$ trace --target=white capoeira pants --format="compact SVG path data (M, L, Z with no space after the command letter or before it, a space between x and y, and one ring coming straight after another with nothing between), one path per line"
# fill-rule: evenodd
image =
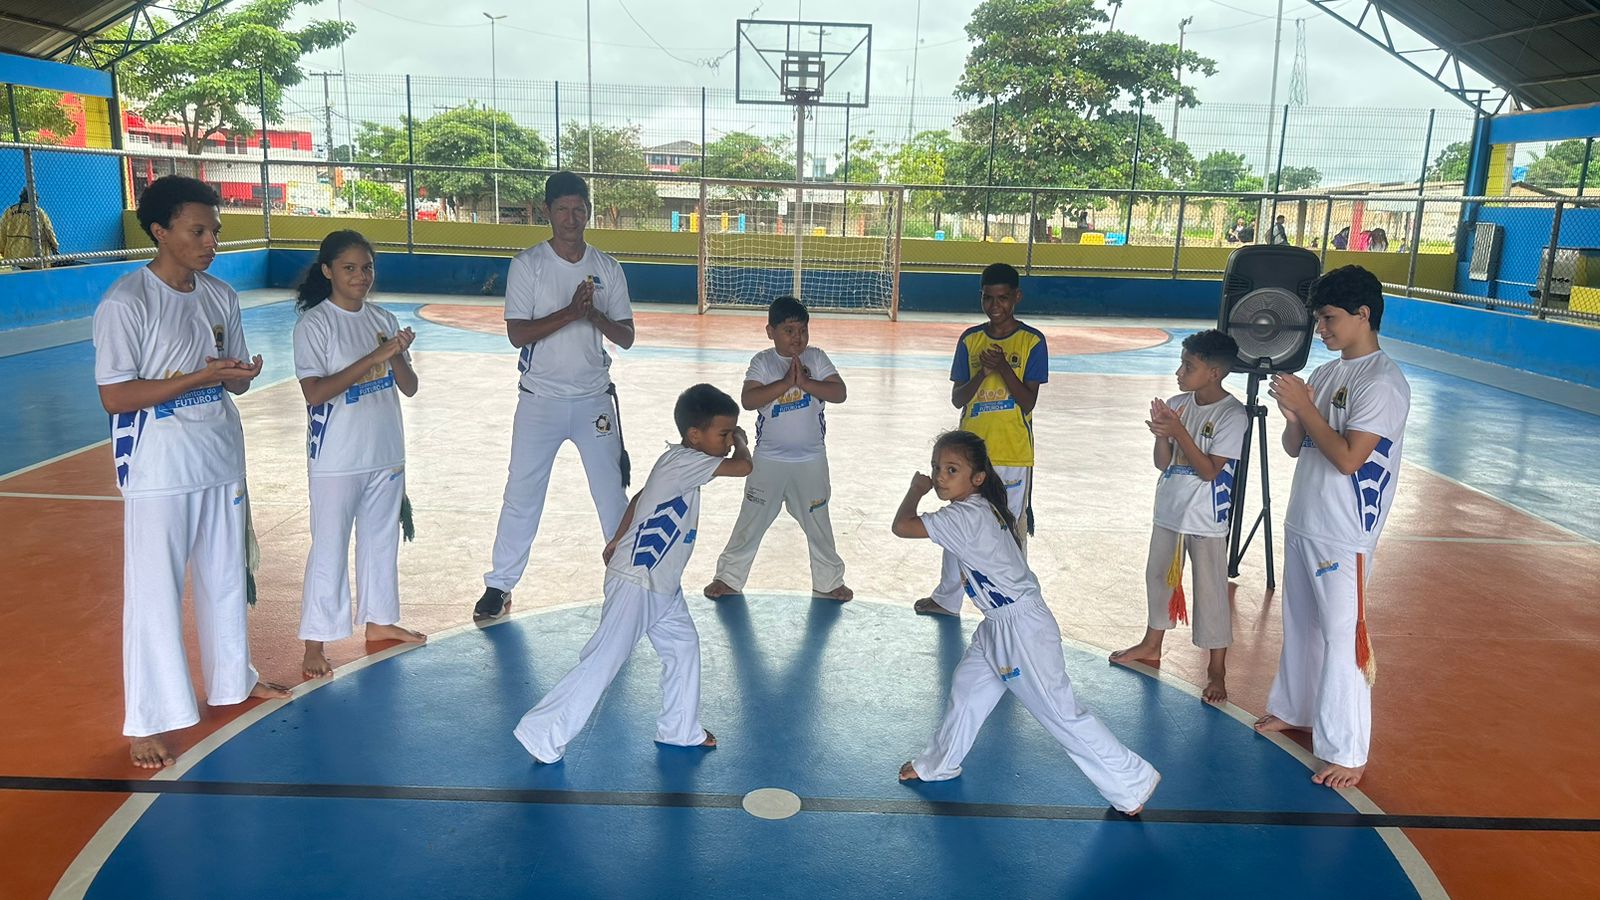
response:
M510 592L522 577L541 518L554 459L562 443L571 439L577 446L599 518L603 541L612 538L625 512L628 500L620 478L621 443L614 405L609 395L570 401L552 399L521 391L514 419L509 471L492 554L493 569L485 574L485 586Z
M1317 540L1286 528L1284 537L1283 640L1279 669L1268 694L1267 711L1289 725L1313 730L1313 754L1326 762L1348 767L1361 767L1367 762L1371 731L1371 690L1356 662L1356 628L1358 607L1357 550ZM1364 569L1370 578L1370 556Z
M1031 497L1032 467L996 466L996 471L1006 483L1008 506L1016 520L1016 530L1024 559L1027 555L1027 535L1026 513ZM957 557L947 551L942 552L940 581L930 596L936 603L948 611L959 614L965 599L962 575Z
M928 747L911 762L919 778L925 781L949 780L961 774L961 764L987 717L1008 689L1061 745L1102 795L1117 809L1128 813L1142 805L1154 790L1160 776L1151 765L1124 745L1077 700L1065 669L1059 625L1043 602L1026 601L986 612L953 675L950 697L944 719Z
M1182 537L1192 588L1189 597L1193 644L1208 650L1228 648L1232 642L1232 617L1228 594L1228 536L1186 535ZM1169 602L1174 589L1165 582L1177 545L1178 533L1159 526L1153 526L1146 572L1149 613L1148 624L1151 629L1167 631L1176 625L1169 615Z
M404 466L357 474L310 477L310 544L303 586L299 639L325 642L345 639L352 634L352 601L349 580L349 546L353 526L356 545L356 619L364 624L393 625L399 621L398 552L400 537L399 513L405 489Z
M828 462L825 455L798 462L778 461L757 455L754 460L754 469L745 482L744 501L729 541L717 564L715 578L737 591L744 587L762 538L783 507L800 524L806 537L810 556L812 592L826 594L844 584L844 563L837 553L828 508L831 492Z
M195 616L207 704L214 706L230 705L246 700L259 678L250 661L247 626L244 482L240 481L174 495L127 498L124 504L124 586L123 645L126 712L124 734L131 737L149 736L187 727L200 720L185 650L182 604L186 568L193 578Z
M655 741L670 745L695 746L705 742L706 734L700 723L700 657L698 636L681 590L669 595L656 593L620 578L606 577L600 624L580 653L578 663L518 722L513 734L538 761L550 764L561 759L567 746L587 722L599 700L633 650L641 635L648 637L662 663L661 684L663 699Z

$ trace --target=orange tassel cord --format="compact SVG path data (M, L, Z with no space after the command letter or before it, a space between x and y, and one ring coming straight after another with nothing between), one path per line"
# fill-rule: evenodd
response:
M1173 589L1169 602L1168 611L1169 619L1175 623L1188 624L1189 620L1186 605L1186 600L1182 584L1184 544L1183 535L1179 534L1177 540L1174 554L1166 576L1166 584Z

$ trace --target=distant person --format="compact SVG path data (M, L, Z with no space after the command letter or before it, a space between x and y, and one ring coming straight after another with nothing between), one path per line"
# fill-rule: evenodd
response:
M1285 216L1279 214L1276 218L1269 232L1269 238L1268 243L1272 245L1289 245L1289 240L1286 233L1286 223Z
M1253 243L1255 239L1255 231L1253 223L1245 221L1238 231L1238 239L1240 243L1245 244Z
M1383 228L1374 228L1368 234L1368 240L1366 249L1373 252L1387 252L1389 248L1389 244L1386 232Z
M1345 250L1349 247L1351 227L1347 226L1339 231L1330 241L1332 247L1337 250Z
M50 218L46 212L35 204L30 191L25 188L20 192L18 202L6 210L0 220L0 257L7 259L25 259L59 254L59 243ZM25 269L43 268L44 264L37 262L19 265ZM35 214L39 223L35 229Z
M1230 243L1241 243L1240 235L1247 227L1244 217L1240 216L1229 229L1226 235L1226 240Z

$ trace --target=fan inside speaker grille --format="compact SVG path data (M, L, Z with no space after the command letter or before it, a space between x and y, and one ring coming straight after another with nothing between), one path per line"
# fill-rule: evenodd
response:
M1254 363L1264 357L1277 365L1294 356L1301 347L1311 326L1311 313L1305 302L1293 292L1281 287L1264 287L1248 293L1236 303L1230 312L1227 331L1239 344L1239 360Z

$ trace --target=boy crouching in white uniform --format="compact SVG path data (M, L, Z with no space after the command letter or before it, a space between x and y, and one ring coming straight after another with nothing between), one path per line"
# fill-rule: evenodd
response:
M780 296L770 304L767 334L775 346L754 355L747 372L741 396L743 408L757 412L754 469L747 482L739 517L717 566L715 578L703 591L711 599L742 593L762 538L783 506L799 522L806 536L810 557L812 594L848 602L854 594L844 583L844 565L836 550L828 507L832 491L824 443L826 432L825 407L830 403L843 403L847 387L824 351L809 345L809 313L796 297Z
M1211 704L1226 700L1226 652L1232 641L1232 616L1228 592L1228 533L1231 519L1234 475L1250 420L1244 406L1221 386L1239 354L1235 339L1212 328L1189 336L1182 343L1182 362L1176 374L1182 394L1165 401L1153 399L1146 425L1155 436L1153 461L1162 474L1157 487L1146 577L1149 610L1147 631L1141 643L1110 655L1111 662L1160 661L1165 630L1189 619L1181 582L1184 555L1193 563L1194 606L1193 643L1209 652L1208 679L1201 697Z
M680 394L673 413L683 444L670 446L657 461L642 489L636 494L602 555L607 565L600 624L580 654L579 662L518 723L513 733L532 756L542 763L556 763L590 716L601 697L643 634L648 636L662 662L663 703L655 740L666 745L716 747L716 740L700 724L700 662L698 638L681 590L681 577L696 538L701 486L718 476L747 477L753 466L743 430L737 427L738 405L726 394L709 384L698 384Z

